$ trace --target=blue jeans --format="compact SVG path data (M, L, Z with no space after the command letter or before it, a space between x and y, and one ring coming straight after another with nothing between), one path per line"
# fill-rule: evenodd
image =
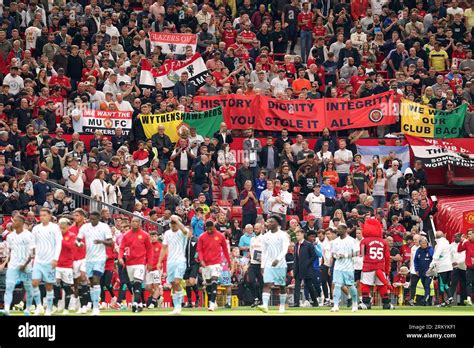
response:
M385 196L371 196L374 198L373 207L376 211L377 208L384 208L385 202Z
M189 171L187 170L178 170L178 177L177 188L178 194L182 197L186 197L187 195L187 188L189 175Z
M306 62L312 45L312 32L310 31L306 31L302 30L300 35L301 37L301 55L303 62Z

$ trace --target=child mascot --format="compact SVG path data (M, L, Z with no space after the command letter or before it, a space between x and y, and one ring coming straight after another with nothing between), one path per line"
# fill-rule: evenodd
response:
M382 299L383 309L394 309L388 296L388 291L393 289L387 278L390 271L390 249L386 241L382 238L383 230L382 224L374 218L370 218L362 225L362 230L363 238L360 244L360 251L363 258L363 267L360 281L361 285L362 302L359 307L362 309L371 309L371 299L370 295L372 286L376 286L379 293Z

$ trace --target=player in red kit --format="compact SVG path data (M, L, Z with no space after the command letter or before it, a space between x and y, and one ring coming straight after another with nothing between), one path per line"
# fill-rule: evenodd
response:
M101 309L107 309L107 304L105 300L105 291L107 290L111 296L111 300L110 305L113 306L117 303L117 299L114 292L113 285L112 281L115 269L115 260L117 259L118 253L117 246L115 242L110 246L106 246L106 260L105 265L104 272L101 279Z
M215 311L217 308L216 301L218 280L222 272L221 259L222 253L230 266L231 263L226 240L223 234L216 230L212 221L207 221L205 226L207 231L199 237L197 247L198 257L200 261L202 269L202 276L206 283L206 289L209 299L209 311Z
M67 314L69 313L68 309L72 292L72 287L74 283L73 274L73 260L76 237L74 233L69 230L70 224L70 220L62 217L59 221L59 226L62 233L62 244L61 251L56 269L56 284L54 288L55 295L53 303L57 309L58 302L61 296L61 288L64 289L65 295L65 306L62 314Z
M132 312L141 312L143 309L143 303L141 302L142 288L142 283L145 278L145 271L152 269L152 247L149 236L146 232L141 229L141 221L137 216L131 219L131 230L125 234L121 242L118 261L121 265L125 265L124 258L124 254L127 253L126 266L127 274L132 284L134 292L134 297L132 307Z
M85 314L87 310L87 305L90 301L89 288L88 281L86 275L85 261L86 253L86 248L81 248L74 244L73 257L73 267L74 289L74 294L73 301L75 301L72 308L77 308L79 313ZM73 211L73 218L74 224L69 227L69 231L73 233L77 236L79 230L86 221L86 213L82 208L78 208Z
M151 295L147 300L147 308L151 309L155 308L160 307L163 301L162 297L161 272L157 268L157 266L162 247L162 244L159 238L157 231L150 231L150 239L152 250L152 266L151 270L146 273L146 279L145 283L147 289ZM165 265L166 260L162 261Z
M384 309L394 309L388 296L388 290L392 290L392 287L387 280L387 276L390 271L390 249L387 243L382 237L382 226L380 222L373 218L366 220L362 228L364 238L360 243L361 256L363 256L363 266L360 283L361 283L362 302L359 307L362 309L371 309L371 302L370 293L372 286L376 286L381 297Z

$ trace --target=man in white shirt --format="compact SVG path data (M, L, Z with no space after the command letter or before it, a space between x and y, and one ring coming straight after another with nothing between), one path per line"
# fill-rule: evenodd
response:
M261 266L263 270L263 276L264 286L262 294L262 305L257 308L266 314L268 311L268 305L270 298L270 293L272 285L279 286L279 312L284 314L287 295L286 292L286 277L287 269L286 256L290 242L288 234L280 229L282 221L279 216L271 216L267 221L268 232L262 238L262 251Z
M387 185L387 200L389 201L392 195L396 193L397 193L397 182L399 178L403 176L402 172L399 169L399 162L396 160L394 160L391 167L387 169L386 173Z
M79 167L77 159L74 157L68 157L66 161L66 165L63 169L63 179L64 177L66 187L76 192L83 193L84 186L83 175L82 169Z
M253 308L257 306L261 303L262 292L261 286L263 283L263 279L261 270L262 250L263 226L259 223L254 224L254 232L255 236L251 238L249 255L250 259L250 264L248 270L248 274L250 289L255 302L250 306Z
M114 37L114 36L118 38L120 35L120 33L118 29L113 25L111 16L106 19L106 32L110 37Z
M367 35L361 30L363 29L361 24L358 24L356 27L356 32L352 33L351 35L351 39L353 46L359 50L361 49L363 44L366 42L367 42Z
M269 200L271 206L270 210L272 215L278 215L282 220L282 226L285 230L286 222L286 216L288 209L292 203L292 193L288 192L289 186L289 182L284 182L281 186L281 190L278 196L272 196Z
M350 169L353 159L353 155L351 151L346 148L347 144L345 139L341 139L339 142L339 150L336 151L334 155L334 160L336 168L336 172L338 173L339 178L338 187L342 187L346 185L346 179L349 174Z
M279 93L284 93L288 87L288 81L285 76L285 70L283 69L279 69L278 72L278 77L273 78L270 84L271 86L272 95L275 96Z
M10 69L10 73L6 75L3 81L3 84L9 86L9 93L13 95L14 96L18 95L20 91L24 88L24 81L22 77L18 74L19 71L17 66L12 66Z
M436 241L436 245L434 249L433 260L430 266L436 265L436 269L438 273L438 281L439 293L443 299L446 292L448 299L444 303L448 305L452 304L454 301L450 294L451 272L453 269L451 257L451 247L443 232L438 230L435 235Z
M56 284L55 271L62 247L62 234L58 226L51 222L52 212L47 208L41 208L40 213L40 224L34 226L32 232L34 244L34 264L32 274L33 295L36 305L35 315L41 314L43 310L39 285L42 280L45 284L46 292L47 307L45 315L50 316L52 312L53 302L54 296L53 285Z
M119 88L116 82L117 80L117 75L114 73L112 73L105 82L103 88L103 92L105 93L109 92L112 93L113 98L115 99L118 92L119 93L120 92Z
M259 204L262 209L264 217L268 216L270 212L271 203L270 205L270 199L273 195L273 181L269 180L268 179L266 188L260 195Z
M127 101L123 99L123 94L120 92L116 94L116 101L115 103L119 111L129 111L133 112L134 110L130 103L130 102Z
M313 188L314 192L308 194L305 200L305 208L307 204L307 210L316 218L315 224L319 230L322 226L321 221L323 214L323 209L325 202L325 196L320 193L320 186L317 182Z
M12 220L13 231L7 235L6 243L8 252L7 257L4 262L0 264L0 272L8 262L8 267L6 271L5 282L4 305L4 312L7 316L10 311L10 307L13 297L13 292L18 281L22 281L26 294L26 300L25 313L29 314L29 311L33 300L31 278L31 267L32 253L34 242L32 233L24 228L25 218L18 214Z
M100 109L100 104L105 101L105 96L104 92L100 91L97 91L95 86L93 85L89 85L89 92L91 107L93 109Z
M415 257L417 249L419 248L421 236L420 234L415 234L413 237L413 246L411 247L410 260L409 269L410 267L410 298L409 302L410 306L414 306L414 300L416 293L416 289L418 282L420 278L415 269L414 262Z
M105 269L106 255L106 246L113 246L112 234L109 225L99 221L100 217L100 212L94 211L90 213L89 218L90 222L82 225L77 236L76 245L83 248L85 243L86 253L86 270L87 276L90 280L91 284L91 288L90 292L93 305L93 310L92 315L99 315L100 313L99 306L100 290L100 281Z

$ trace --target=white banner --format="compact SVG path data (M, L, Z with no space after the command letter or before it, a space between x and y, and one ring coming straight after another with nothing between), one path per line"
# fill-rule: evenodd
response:
M187 34L171 33L153 32L149 32L150 41L152 48L156 46L160 46L164 54L172 53L180 55L184 55L186 50L186 46L191 46L194 54L196 52L197 38L197 34Z
M123 129L123 134L127 136L130 132L132 127L132 111L106 111L86 109L87 110L83 110L83 133L93 133L97 130L101 130L104 135L115 135L115 129L119 127Z

